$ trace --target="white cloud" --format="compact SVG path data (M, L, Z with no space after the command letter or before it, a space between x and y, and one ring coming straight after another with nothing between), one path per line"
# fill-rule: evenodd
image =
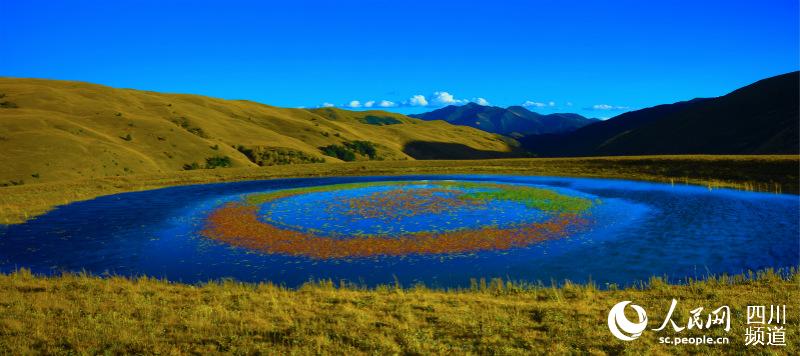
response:
M452 94L451 94L447 92L438 92L438 91L433 93L431 101L434 104L443 106L453 104L456 102Z
M408 100L407 104L411 106L427 106L429 105L428 101L425 96L421 95L414 95Z
M411 97L407 100L398 103L390 100L370 100L362 102L358 100L353 100L348 103L340 106L347 108L370 108L379 107L383 108L400 107L441 107L451 105L462 105L471 102L481 105L486 106L490 105L489 101L482 97L476 97L470 100L457 98L448 92L444 91L437 91L428 96L418 94ZM333 107L336 105L325 102L319 107Z
M490 105L487 99L481 97L473 98L472 100L456 98L453 94L445 91L437 91L429 96L419 95L415 95L408 100L402 103L403 106L418 106L441 107L451 105L463 105L472 102L485 106Z
M431 100L431 105L434 106L460 105L469 102L468 100L457 99L451 94L447 92L442 91L440 92L438 91L433 93Z
M567 101L566 106L570 107L574 105L573 104L572 102L568 102Z
M554 101L544 102L539 102L528 100L522 104L522 106L527 107L534 107L539 108L550 107L554 107L557 105Z
M474 98L472 101L477 104L480 105L485 106L489 106L490 104L485 98L477 97L479 98Z
M522 106L527 107L539 107L537 108L546 107L547 105L547 104L540 102L535 102L530 100L526 100L522 105Z
M593 110L604 111L621 110L625 110L629 109L629 107L623 106L617 106L605 104L597 104L586 109Z

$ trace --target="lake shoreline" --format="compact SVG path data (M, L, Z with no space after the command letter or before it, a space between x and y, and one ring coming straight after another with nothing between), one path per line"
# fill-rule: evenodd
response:
M136 175L69 181L57 181L0 188L0 224L17 224L42 214L58 206L112 194L185 185L285 178L382 175L389 176L425 174L494 174L627 179L675 184L688 184L705 186L711 189L726 188L765 192L799 194L800 156L788 155L743 156L721 155L698 155L694 156L650 156L516 159L436 161L369 161L345 163L300 164L257 168L235 168L185 171L163 174Z

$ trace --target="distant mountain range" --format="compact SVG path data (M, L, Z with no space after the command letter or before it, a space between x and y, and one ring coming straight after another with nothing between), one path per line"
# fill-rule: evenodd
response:
M425 120L442 120L452 124L474 127L488 132L495 133L517 138L529 135L536 135L569 132L601 120L589 119L577 114L567 113L560 113L544 115L530 111L521 106L512 106L505 108L469 103L461 106L452 105L429 112L409 115L409 116Z
M698 99L653 107L625 113L566 133L529 135L519 140L525 149L539 156L659 155L664 154L800 154L799 131L800 73L792 72L762 80L717 98Z

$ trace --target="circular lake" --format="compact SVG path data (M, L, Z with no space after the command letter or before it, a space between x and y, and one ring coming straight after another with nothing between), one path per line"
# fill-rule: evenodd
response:
M293 287L314 279L344 280L362 285L423 283L435 287L469 287L472 278L498 278L535 283L570 280L574 282L594 281L601 287L611 283L626 286L659 275L674 281L767 268L797 267L800 263L800 196L760 193L679 185L603 179L482 175L425 176L289 179L185 186L113 195L67 205L20 225L0 226L0 270L7 272L26 267L36 273L55 274L65 271L87 271L94 274L145 275L188 283L224 278L255 282L266 281Z

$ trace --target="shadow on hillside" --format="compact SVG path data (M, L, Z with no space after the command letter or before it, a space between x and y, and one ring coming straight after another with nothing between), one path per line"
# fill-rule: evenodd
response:
M415 159L422 160L445 159L461 160L472 159L512 158L526 157L530 156L523 151L515 148L512 152L481 150L476 149L463 144L442 142L418 141L413 141L406 144L402 151Z

